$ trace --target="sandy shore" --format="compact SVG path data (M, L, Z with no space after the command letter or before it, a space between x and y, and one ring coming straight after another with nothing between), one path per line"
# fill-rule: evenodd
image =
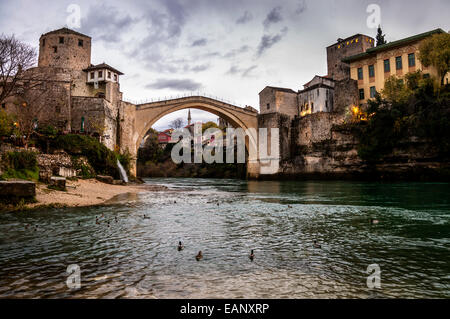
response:
M44 205L57 205L73 207L82 206L88 206L102 204L114 197L121 194L130 193L137 193L145 191L151 191L152 189L145 185L111 185L100 182L94 179L86 180L80 180L76 181L71 181L67 180L66 185L67 191L60 191L48 189L46 184L40 184L36 185L36 197L37 203L27 205L31 208Z

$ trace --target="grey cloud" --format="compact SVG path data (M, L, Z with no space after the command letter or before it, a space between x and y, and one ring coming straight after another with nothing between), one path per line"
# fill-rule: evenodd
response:
M234 49L230 51L223 55L223 57L227 58L231 58L243 53L244 53L250 50L250 47L248 45L244 45L237 49Z
M148 84L144 88L151 89L158 89L156 90L165 89L169 89L181 91L194 91L198 90L203 87L200 83L196 82L191 79L157 79L154 83Z
M120 40L120 36L124 33L127 32L130 27L139 20L128 15L122 15L117 8L104 4L98 4L90 7L87 16L81 20L81 32L94 36L96 40L102 40L108 42L116 42Z
M191 44L192 47L201 46L205 46L207 43L207 39L203 38L196 40Z
M280 33L273 35L269 35L267 34L262 37L257 50L257 54L258 58L260 56L267 50L277 43L282 40L283 37L287 34L288 28L284 27L281 31Z
M206 70L210 68L210 65L208 64L203 64L201 65L197 65L193 67L190 68L190 70L197 73L197 72L201 72Z
M294 12L298 15L302 13L307 9L306 0L301 0L299 1L296 11Z
M253 19L253 15L247 10L246 10L243 15L236 20L236 24L244 24L252 20Z
M266 29L269 28L270 25L273 24L277 23L283 20L281 13L282 6L277 6L270 11L263 22L263 24Z
M258 65L253 65L247 68L241 68L235 65L234 65L230 67L230 69L225 73L229 75L234 75L239 74L243 77L247 77L251 76L251 72L258 67L256 66Z

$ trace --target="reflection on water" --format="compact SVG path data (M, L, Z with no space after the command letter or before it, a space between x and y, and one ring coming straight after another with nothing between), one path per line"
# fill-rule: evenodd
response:
M449 184L430 183L426 184L402 183L390 184L343 182L270 182L194 179L150 179L146 183L167 185L169 190L125 195L106 207L56 209L0 215L0 297L81 298L336 298L449 297L450 217ZM71 292L66 285L66 269L71 263L81 266L81 289ZM381 268L381 289L369 290L366 285L366 267L377 263ZM205 257L199 263L194 258L200 249ZM255 250L255 259L252 263L248 257L251 248ZM186 248L178 253L177 244L180 239ZM376 225L369 224L369 218L377 218L381 222ZM321 244L321 249L312 247L315 239ZM96 216L100 217L100 225L95 224Z

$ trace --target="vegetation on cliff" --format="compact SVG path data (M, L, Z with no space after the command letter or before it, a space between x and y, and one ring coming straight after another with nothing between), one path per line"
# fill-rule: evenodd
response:
M361 120L354 121L346 126L359 138L358 155L368 162L376 162L392 152L394 148L398 147L406 141L417 139L429 142L431 147L435 148L440 159L450 159L450 131L448 127L450 120L450 85L440 86L433 79L426 77L420 72L408 74L403 79L399 79L394 76L387 80L384 90L373 99L369 101Z
M35 180L37 181L39 177L39 171L37 163L36 153L31 151L12 151L4 154L2 158L2 162L5 169L4 173L0 177L0 179L14 179Z

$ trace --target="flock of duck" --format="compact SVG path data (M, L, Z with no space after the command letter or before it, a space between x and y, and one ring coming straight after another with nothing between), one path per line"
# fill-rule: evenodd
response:
M202 251L199 251L195 258L198 262L199 261L203 259L203 255ZM251 261L255 260L255 256L253 248L248 256ZM177 247L177 251L182 251L184 248L184 246L180 240ZM314 240L313 243L313 247L319 249L321 248L321 245L316 241L318 240ZM370 224L378 224L379 220L372 218L369 219ZM100 223L100 221L98 216L96 216L96 220L95 222L98 226ZM142 219L149 219L151 218L144 214ZM32 226L26 223L25 228L26 230ZM118 219L116 215L113 220L117 223L118 223ZM107 225L107 227L110 227L110 221L106 221ZM99 218L103 218L105 217L103 213L102 214ZM78 221L78 226L81 226L81 221ZM37 229L37 224L34 228L35 232ZM292 208L292 205L288 205L289 208ZM217 203L217 206L219 206L219 203Z

